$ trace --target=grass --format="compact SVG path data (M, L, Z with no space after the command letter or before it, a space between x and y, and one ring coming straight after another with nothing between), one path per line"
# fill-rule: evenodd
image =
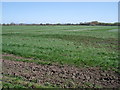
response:
M2 85L3 83L3 88L53 88L53 86L51 84L44 86L46 85L41 85L34 82L32 82L26 81L19 77L13 77L8 75L4 75ZM54 87L54 88L55 88L56 87Z
M117 68L118 60L117 61L118 57L117 49L118 45L117 40L118 42L117 34L118 36L117 32L111 32L108 30L117 29L117 27L115 26L3 26L3 31L2 35L3 41L2 46L3 44L3 53L6 53L13 54L18 56L30 58L34 58L40 62L40 60L43 61L53 63L53 62L57 62L61 64L67 64L84 67L85 66L97 66L105 68Z

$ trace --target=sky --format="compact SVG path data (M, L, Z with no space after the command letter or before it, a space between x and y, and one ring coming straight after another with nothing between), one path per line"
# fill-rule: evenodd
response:
M118 20L118 3L116 2L3 2L2 5L2 22L5 23L12 23L10 22L19 23L54 23L75 23L86 22L95 21L106 22L110 23L117 22Z

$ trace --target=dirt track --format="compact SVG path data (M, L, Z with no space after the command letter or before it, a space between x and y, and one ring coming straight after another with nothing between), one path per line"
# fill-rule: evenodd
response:
M104 71L98 68L92 68L94 67L88 68L80 68L68 66L52 65L38 65L34 63L20 62L17 61L3 60L3 73L9 75L18 76L23 78L28 81L33 81L40 84L45 85L47 83L53 84L62 87L81 87L100 87L113 88L113 87L117 88L120 86L119 77L118 79L118 74L112 71Z

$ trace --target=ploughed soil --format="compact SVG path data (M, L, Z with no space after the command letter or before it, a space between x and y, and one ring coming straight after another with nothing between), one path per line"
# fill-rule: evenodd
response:
M50 65L46 65L31 63L18 61L4 60L3 61L3 74L7 75L14 76L22 77L24 80L37 83L41 85L44 85L49 84L54 85L58 87L67 88L76 88L89 87L93 88L94 86L95 88L99 87L104 88L102 87L109 88L116 88L120 87L120 81L119 74L113 71L108 70L106 71L102 70L98 67L93 67L81 68L73 66L63 65L54 64Z

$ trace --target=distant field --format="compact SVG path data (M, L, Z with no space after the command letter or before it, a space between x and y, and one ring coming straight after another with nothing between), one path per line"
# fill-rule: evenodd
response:
M3 26L2 29L2 40L3 40L2 44L3 56L3 60L9 60L13 61L8 63L19 62L30 63L34 63L37 65L47 65L48 67L52 65L60 65L67 67L84 68L100 68L103 70L107 70L117 71L118 65L118 33L117 26ZM18 76L23 78L19 80L23 80L25 83L24 75L15 75L11 72L11 74L5 67L5 79L8 78L12 80L17 77L18 79ZM66 86L64 86L60 83L61 84L56 85L48 80L47 80L43 82L42 81L40 82L41 86L44 82L44 86L50 88L48 87L69 87L68 82L67 84L65 83ZM34 84L39 82L32 79L34 81L26 80L34 83L30 85L32 86L28 85L29 86L21 85L21 86L17 83L15 87L32 87L33 84L35 88L36 87L43 87L38 85ZM92 83L92 81L88 82L87 80L82 87L93 87L91 83ZM4 82L3 85L5 87L12 87L12 82L8 84L8 83ZM72 79L75 85L72 84L70 87L79 87L75 81L76 80ZM7 67L8 61L4 61L6 62L6 67ZM9 69L11 67L9 66L8 66ZM66 82L66 81L63 80L63 82ZM30 65L24 64L28 66ZM17 69L15 66L14 69L16 68L17 71ZM67 76L70 74L66 74ZM51 83L53 84L55 85L51 85ZM58 78L57 75L56 78ZM57 68L56 66L54 67ZM4 67L3 70L4 72ZM27 70L26 73L27 75ZM69 79L64 79L67 80Z

